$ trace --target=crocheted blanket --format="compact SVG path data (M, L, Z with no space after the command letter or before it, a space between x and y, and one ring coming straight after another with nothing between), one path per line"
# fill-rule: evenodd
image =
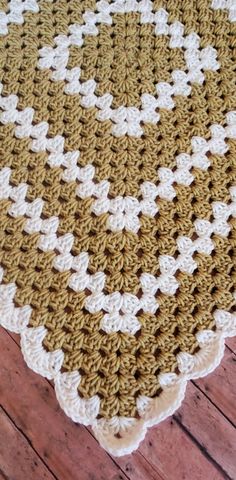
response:
M218 366L223 354L225 337L236 334L236 317L233 312L236 296L235 246L236 242L236 128L235 73L236 6L234 0L63 0L0 0L0 164L0 243L0 323L8 329L21 334L21 346L26 363L36 372L54 381L59 404L73 420L92 427L96 437L104 448L114 455L126 454L136 448L150 426L158 423L176 410L184 397L187 380L205 375Z

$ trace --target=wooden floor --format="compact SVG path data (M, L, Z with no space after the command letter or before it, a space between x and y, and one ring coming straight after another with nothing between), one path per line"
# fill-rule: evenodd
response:
M23 361L19 346L19 336L9 334L0 327L0 480L178 480L207 480L236 479L236 340L230 340L227 344L224 359L220 367L210 376L195 382L189 383L184 404L175 415L158 426L149 430L145 440L134 454L119 458L109 456L97 443L89 429L73 423L60 409L56 400L53 388L49 382L28 369Z

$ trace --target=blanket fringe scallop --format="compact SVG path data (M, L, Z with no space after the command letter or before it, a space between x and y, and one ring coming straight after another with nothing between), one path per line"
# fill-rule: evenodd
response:
M223 68L218 61L218 52L211 45L201 48L199 35L193 33L186 36L185 28L180 22L168 23L168 12L162 9L154 13L150 0L137 1L115 0L111 2L97 2L97 12L88 12L83 17L83 25L70 25L67 35L58 35L54 40L54 46L47 46L39 50L38 70L52 70L51 82L65 81L64 90L66 95L80 94L82 108L96 107L99 121L112 120L112 134L116 137L128 136L140 138L143 134L142 122L158 123L160 115L155 108L171 110L175 109L175 96L189 97L194 82L201 86L206 80L205 71L215 72ZM43 343L48 331L44 326L29 327L32 310L30 306L16 307L14 303L16 284L1 284L3 270L0 266L0 326L21 335L21 348L25 362L33 371L54 382L56 396L61 407L73 421L87 426L91 425L95 436L105 450L116 457L128 454L137 449L150 426L156 425L176 411L183 401L188 380L204 377L218 366L224 354L225 338L236 335L236 315L223 310L215 310L213 314L215 330L200 330L195 336L199 349L194 355L182 351L177 356L178 372L161 373L158 378L162 391L155 399L140 395L136 400L137 418L116 416L109 419L99 418L100 406L100 396L95 395L88 399L79 396L78 390L81 380L80 371L63 372L64 352L60 349L50 352L46 350ZM140 23L153 25L155 34L167 36L169 48L184 48L185 70L172 71L171 83L161 82L155 85L157 95L145 94L141 98L142 109L133 107L111 108L113 97L109 92L100 97L95 94L96 82L93 78L85 82L80 82L81 68L69 69L69 46L81 47L85 35L98 35L97 23L112 24L112 15L117 12L123 14L131 12L140 13ZM0 106L3 111L0 116L0 124L15 123L15 138L33 138L30 149L34 152L49 152L47 164L50 168L62 166L65 183L76 179L81 182L76 194L80 198L95 195L94 212L97 216L103 213L112 213L112 201L108 198L109 182L95 184L93 180L95 170L92 166L81 168L77 166L78 151L64 153L64 139L61 135L53 138L47 138L49 126L47 122L33 124L34 108L18 109L18 96L0 97ZM235 139L235 112L228 113L226 128L216 124L211 127L211 139L207 141L200 137L195 137L192 144L200 158L198 162L187 154L179 158L178 169L172 172L168 169L159 169L160 184L158 191L154 189L154 197L148 212L154 217L156 210L155 200L157 195L171 201L175 194L173 182L189 186L193 178L190 169L194 166L207 170L209 161L206 152L220 155L226 152L225 138ZM24 22L24 12L38 13L40 6L36 0L10 0L7 12L0 12L0 35L8 35L11 22L21 26ZM201 235L209 240L214 228L224 236L229 232L228 217L235 212L235 187L233 187L231 206L215 201L215 212L214 226L204 220L197 224ZM11 172L8 167L2 171L3 200L9 197L15 202L8 213L14 217L24 215L29 206L25 200L27 185L21 184L20 189L14 188L8 182ZM211 10L225 10L231 23L236 19L236 9L232 0L211 0ZM127 227L136 234L139 228L138 214L141 208L138 204L135 219L129 225L124 223L124 214L119 225L111 215L109 227L114 231L120 231ZM35 222L31 221L31 212L27 221L28 233L39 232L44 221L41 217L42 199L37 198L33 206L39 212ZM50 217L54 235L59 222L58 217ZM60 261L65 259L60 257L56 264L58 270L64 271ZM144 190L144 200L150 197L150 187L154 186L149 182L147 196ZM71 266L72 258L69 247L66 257ZM165 188L160 196L160 187L167 185L167 199ZM182 177L184 160L187 165L184 171L184 183ZM60 245L55 234L55 245ZM87 193L86 184L91 188Z
M56 396L61 407L72 420L87 426L91 425L95 436L103 448L111 454L117 456L128 454L138 448L139 444L144 438L148 427L156 425L174 413L180 406L184 398L188 380L206 376L219 365L224 354L225 338L236 335L236 315L222 310L215 310L214 317L217 330L202 330L195 335L200 349L193 355L182 352L177 355L179 374L171 372L160 374L159 381L162 388L161 394L155 398L140 396L137 399L138 418L118 417L97 419L100 401L97 394L87 400L78 396L78 388L81 378L78 371L61 373L64 355L63 350L57 350L53 352L47 352L42 344L48 330L43 326L33 328L27 326L32 309L28 306L21 308L14 306L13 301L8 299L15 294L14 284L0 287L1 306L0 311L0 325L13 332L21 335L21 348L25 362L33 371L49 379L54 380ZM4 290L8 292L4 300ZM9 298L10 288L12 293Z

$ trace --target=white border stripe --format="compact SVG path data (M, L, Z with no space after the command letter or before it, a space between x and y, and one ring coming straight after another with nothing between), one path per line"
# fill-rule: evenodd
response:
M236 335L236 316L221 310L215 311L214 318L216 325L216 331L204 330L198 333L196 337L200 349L194 356L187 353L178 354L177 358L180 374L168 373L159 375L159 381L163 391L158 398L151 399L143 396L137 397L137 408L141 419L122 417L114 417L108 420L103 418L96 420L99 413L100 401L98 394L87 400L81 399L78 394L78 387L82 378L78 372L60 373L64 357L63 351L46 352L42 343L47 331L45 327L27 328L30 312L27 307L19 308L15 307L13 302L14 292L14 286L9 298L9 289L5 290L0 286L0 324L11 331L21 333L21 347L24 358L28 366L34 371L49 379L53 379L55 383L55 390L58 401L61 407L72 420L87 425L91 425L96 437L100 443L110 454L119 456L131 453L139 444L146 434L147 428L160 422L173 413L181 404L184 397L188 380L205 376L218 366L224 354L224 342L226 337Z

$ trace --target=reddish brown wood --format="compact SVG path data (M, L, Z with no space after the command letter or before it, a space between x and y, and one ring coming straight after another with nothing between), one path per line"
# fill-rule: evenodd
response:
M140 445L140 450L144 456L148 458L151 463L160 473L164 480L178 480L182 479L191 480L221 480L225 477L208 460L196 445L192 441L189 437L176 423L173 419L168 419L150 430L144 442Z
M0 354L0 398L4 409L10 412L11 417L18 427L22 430L53 473L60 480L91 480L91 475L95 470L96 474L95 479L104 480L127 480L125 476L83 426L75 425L61 410L57 403L54 391L46 380L32 372L24 363L19 347L12 341L7 333L1 329L0 334L1 349Z
M0 478L12 480L26 480L30 479L51 480L55 480L55 477L50 472L30 446L24 437L16 428L0 406Z
M230 350L234 352L236 355L236 336L235 336L231 338L229 338L226 340L226 344Z
M4 473L3 475L3 471L2 473L0 469L0 480L8 480L6 476L5 475Z
M222 467L223 471L226 472L231 479L236 479L236 473L235 451L236 439L236 430L206 397L206 396L191 383L189 383L187 389L184 405L179 410L176 414L176 417L181 423L199 443L217 464Z
M119 480L127 478L118 467L120 458L113 462L103 449L99 446L85 427L74 424L61 410L57 402L53 388L46 380L30 371L24 363L20 349L7 332L0 328L0 341L1 345L0 358L2 365L2 371L0 375L0 396L1 394L1 384L6 386L3 398L7 407L27 436L34 444L36 449L41 453L44 460L59 479L65 480L66 476L70 474L74 480L88 480L96 465L96 479L103 480L105 473L110 474L109 478L116 480L116 473ZM162 480L145 459L138 453L132 460L132 466L136 476L130 474L130 478ZM84 470L83 475L78 469L78 461L82 464ZM15 398L19 396L21 390L21 394L16 407L14 404ZM19 337L14 335L14 339L19 343ZM25 415L28 409L30 414ZM10 392L6 393L10 386ZM61 452L63 446L63 454Z
M130 480L163 480L161 476L157 473L149 463L139 452L132 453L132 457L127 456L128 460L123 461L122 459L113 457L114 463L121 467L125 474L128 475ZM19 335L14 334L10 332L7 332L10 337L16 342L19 347L20 345L20 339ZM92 434L91 429L87 429ZM53 386L53 382L49 382ZM131 461L128 459L131 458Z
M113 459L117 462L117 463L123 470L130 480L165 480L165 478L152 466L150 464L142 455L139 450L130 455L127 455L123 457ZM147 458L149 461L148 455Z
M216 370L214 373L196 381L196 384L217 407L218 409L222 411L227 418L233 423L236 424L236 410L235 406L236 396L236 356L228 349L226 349L225 354L220 366Z
M208 410L203 409L201 427L196 430L196 407L193 399L189 399L189 394L180 411L183 421L177 414L177 420L167 420L155 428L150 429L145 440L141 445L138 451L128 456L111 459L97 444L85 427L75 425L65 415L58 406L53 389L46 380L30 371L24 364L20 350L15 342L19 343L19 337L13 334L14 341L7 332L0 329L0 398L5 409L10 412L14 421L19 426L58 480L127 480L209 480L215 480L230 479L223 471L227 462L227 472L232 471L234 461L229 451L229 446L227 442L220 442L218 448L214 444L214 437L207 422ZM220 409L227 409L227 415L232 417L232 400L233 394L228 394L229 399L226 403L220 397L220 391L217 386L220 381L224 386L224 397L232 389L231 374L228 382L222 380L217 372L199 382L211 381L211 396L205 389L205 384L198 385L204 393L199 392L208 403L210 414L214 410L213 421L217 422L220 417L222 429L226 421L226 438L228 422L224 417L205 396L205 392ZM233 368L228 362L229 355L234 355L229 351L224 365L227 370ZM198 394L198 388L192 384L192 391ZM206 445L207 451L201 451ZM218 377L213 380L214 374ZM183 426L177 423L182 421Z

